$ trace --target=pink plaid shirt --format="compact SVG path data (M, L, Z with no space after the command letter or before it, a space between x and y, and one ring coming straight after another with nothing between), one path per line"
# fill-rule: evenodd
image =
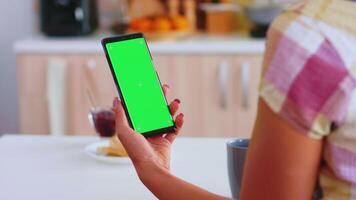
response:
M310 1L296 5L287 10L275 20L270 29L268 35L267 51L265 55L263 76L260 89L260 95L273 111L277 113L308 137L316 139L325 139L323 154L324 163L321 168L319 181L323 192L323 199L347 200L356 199L356 62L356 2L340 0L310 0Z

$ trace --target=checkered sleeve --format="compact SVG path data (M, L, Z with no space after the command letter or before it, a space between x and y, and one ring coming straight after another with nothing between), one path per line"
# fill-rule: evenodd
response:
M346 114L349 98L349 94L354 84L342 59L332 43L316 28L314 19L301 15L297 12L288 10L275 20L271 26L268 33L267 46L263 66L263 73L260 88L260 96L274 112L278 114L302 133L312 138L320 139L329 134L335 126L340 125L344 119Z

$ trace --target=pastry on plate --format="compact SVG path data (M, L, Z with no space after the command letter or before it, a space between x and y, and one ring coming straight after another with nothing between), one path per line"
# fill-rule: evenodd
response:
M107 146L102 146L97 148L97 151L98 153L110 156L122 157L126 157L128 156L126 151L120 141L117 136L113 136L109 141L109 145Z

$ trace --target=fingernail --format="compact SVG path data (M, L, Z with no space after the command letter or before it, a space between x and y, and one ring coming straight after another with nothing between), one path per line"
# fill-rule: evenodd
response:
M173 101L176 101L179 105L181 103L180 99L176 99Z
M113 107L116 108L119 102L118 103L118 98L116 97L114 98Z

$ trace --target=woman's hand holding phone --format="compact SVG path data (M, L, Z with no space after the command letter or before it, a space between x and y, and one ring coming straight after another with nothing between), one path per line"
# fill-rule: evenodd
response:
M171 146L183 125L183 120L184 116L183 113L178 114L175 118L176 129L174 133L169 133L161 135L154 136L146 138L141 134L136 133L129 125L122 105L120 100L116 97L113 104L113 109L116 114L116 133L125 148L135 167L139 177L144 183L143 179L148 177L152 177L152 172L159 170L163 170L169 172L170 166L170 154ZM171 114L174 118L179 108L180 100L176 99L171 102L169 106ZM165 96L167 95L169 88L168 84L162 86ZM146 116L149 117L155 117L153 116Z

